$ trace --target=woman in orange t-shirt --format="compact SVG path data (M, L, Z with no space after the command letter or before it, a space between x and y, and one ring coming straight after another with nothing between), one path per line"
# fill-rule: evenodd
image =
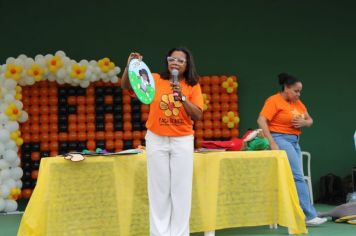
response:
M186 48L174 48L167 53L165 60L166 69L161 75L157 74L153 74L156 92L153 101L150 105L150 110L146 126L147 130L146 138L147 167L148 184L150 231L150 235L154 235L189 236L189 219L190 215L193 171L194 134L193 127L193 121L201 119L203 108L203 99L201 89L199 83L199 77L196 71L192 55ZM126 67L122 77L122 88L127 89L131 89L127 74L127 69ZM128 63L135 58L142 60L142 56L138 53L131 53L128 59ZM172 81L172 72L176 74L178 81Z
M318 217L315 209L311 203L307 185L305 183L301 164L300 160L301 156L301 150L299 144L299 136L301 133L301 128L311 126L313 121L306 108L300 99L302 84L300 80L293 76L283 73L279 75L279 83L282 87L282 91L276 94L271 96L266 100L258 119L257 122L260 127L269 141L272 150L276 150L280 149L286 151L292 171L298 194L300 205L306 217L306 221L307 225L319 225L326 222L326 218L320 218Z

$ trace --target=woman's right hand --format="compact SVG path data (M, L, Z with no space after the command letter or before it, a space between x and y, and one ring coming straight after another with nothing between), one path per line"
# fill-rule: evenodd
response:
M141 53L134 52L130 53L130 54L127 61L127 67L132 59L137 59L141 61L143 58L144 57L140 54Z
M279 150L279 148L277 144L277 142L276 144L273 140L273 142L270 142L270 146L271 150Z

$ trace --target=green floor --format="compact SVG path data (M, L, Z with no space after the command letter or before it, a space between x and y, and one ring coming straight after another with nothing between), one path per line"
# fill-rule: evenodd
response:
M354 225L343 223L335 223L330 221L319 227L309 227L309 236L356 236L356 225ZM236 235L243 236L280 235L288 235L288 230L284 227L280 227L276 230L272 230L267 226L262 226L258 227L247 227L227 229L216 231L216 236L234 236ZM13 236L17 235L17 231L19 226L22 215L21 214L13 215L8 215L0 214L0 236ZM328 211L335 206L322 205L318 204L314 206L316 206L317 210L321 212ZM195 233L191 236L203 236L203 233ZM23 210L24 203L20 203L19 210Z

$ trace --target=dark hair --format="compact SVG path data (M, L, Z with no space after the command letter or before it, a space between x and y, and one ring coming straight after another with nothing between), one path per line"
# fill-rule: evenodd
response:
M199 81L199 76L197 72L192 54L187 48L183 47L178 47L170 50L169 50L164 59L165 64L165 68L163 72L161 73L161 77L167 80L171 79L170 78L170 73L168 69L168 65L167 58L169 56L175 51L179 51L183 52L186 56L186 70L183 75L184 75L187 84L191 86L192 86L196 85Z
M282 91L284 91L285 86L289 87L289 86L293 85L298 82L302 82L299 79L293 76L286 73L282 73L278 75L279 84L282 86Z

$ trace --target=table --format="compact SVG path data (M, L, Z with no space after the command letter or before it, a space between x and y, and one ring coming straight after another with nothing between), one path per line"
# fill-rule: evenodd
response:
M148 200L146 184L146 158L144 154L137 155L88 157L82 162L71 162L59 157L43 158L41 161L37 185L25 211L17 234L23 236L42 235L59 236L74 235L78 236L107 235L149 235L148 210ZM289 233L296 234L307 233L305 222L305 217L300 207L293 178L285 151L257 151L255 152L226 152L194 153L194 168L192 206L190 225L191 232L205 232L226 228L277 224L288 227Z

